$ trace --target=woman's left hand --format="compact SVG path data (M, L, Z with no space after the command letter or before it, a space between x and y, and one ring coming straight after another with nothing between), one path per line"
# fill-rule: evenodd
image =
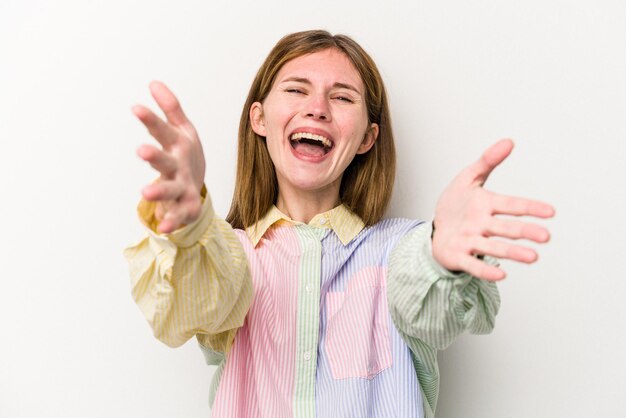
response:
M503 279L507 274L501 269L488 264L475 256L485 255L528 263L533 263L539 257L533 249L505 241L493 239L492 237L502 237L515 240L525 239L540 243L548 242L551 236L546 228L533 223L497 217L496 215L531 216L541 218L551 218L555 212L552 206L546 203L524 198L501 195L486 190L482 187L489 175L511 152L514 145L511 140L506 139L498 142L487 149L479 160L466 168L449 184L440 197L436 207L434 223L435 229L432 242L433 256L438 263L448 270L455 271L461 270L481 279L494 281Z

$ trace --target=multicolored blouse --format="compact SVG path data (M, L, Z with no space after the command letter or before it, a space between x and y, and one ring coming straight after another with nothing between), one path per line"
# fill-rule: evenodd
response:
M226 222L216 217L207 197L200 220L166 236L154 233L154 207L143 201L138 212L149 229L147 237L124 252L130 263L133 297L151 325L158 340L175 347L196 336L208 364L220 366L214 376L210 397L213 418L254 418L434 417L439 384L436 351L447 347L461 332L486 333L492 329L500 303L496 285L464 274L454 274L440 267L431 256L430 224L404 219L386 219L366 228L360 218L342 205L314 217L308 225L291 220L274 206L259 223L245 231L232 229Z

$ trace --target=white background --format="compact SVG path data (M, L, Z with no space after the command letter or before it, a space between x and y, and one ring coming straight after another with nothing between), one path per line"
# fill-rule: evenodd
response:
M0 221L2 227L0 281L0 417L207 417L207 392L213 369L206 367L194 341L174 351L157 342L130 297L128 271L121 250L143 234L133 211L142 186L153 178L153 172L135 156L136 146L151 139L129 110L136 102L153 105L146 87L151 79L162 79L177 93L202 137L208 160L207 181L217 212L225 216L233 189L238 118L254 73L278 38L290 32L318 27L353 36L377 61L388 87L399 154L398 179L390 215L430 219L438 194L458 170L478 157L484 148L501 137L514 137L518 148L486 185L492 190L544 199L556 205L557 217L546 223L554 234L551 243L540 248L541 261L530 267L504 262L510 278L501 285L503 304L495 332L488 336L464 336L441 356L442 383L438 414L439 418L592 417L624 417L626 374L625 256L626 68L626 3L620 0L442 1L381 2L353 1L280 2L136 1L1 1L0 8Z

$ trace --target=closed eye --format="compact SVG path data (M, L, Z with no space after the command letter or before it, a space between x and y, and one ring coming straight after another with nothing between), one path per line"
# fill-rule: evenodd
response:
M284 90L289 93L300 94L304 94L304 91L301 90L297 88L288 88Z
M352 103L354 102L351 98L344 96L337 96L333 99L340 101L348 103Z

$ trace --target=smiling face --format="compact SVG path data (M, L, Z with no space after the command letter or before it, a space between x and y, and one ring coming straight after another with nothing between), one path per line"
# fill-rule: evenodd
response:
M255 102L250 108L250 118L253 130L259 135L266 138L267 147L276 171L279 188L279 201L286 196L298 196L313 194L327 199L334 198L334 204L339 204L339 190L343 173L356 154L367 152L373 145L378 134L378 126L368 121L363 82L357 70L345 54L336 49L332 48L295 58L286 63L277 74L272 87L263 103Z

